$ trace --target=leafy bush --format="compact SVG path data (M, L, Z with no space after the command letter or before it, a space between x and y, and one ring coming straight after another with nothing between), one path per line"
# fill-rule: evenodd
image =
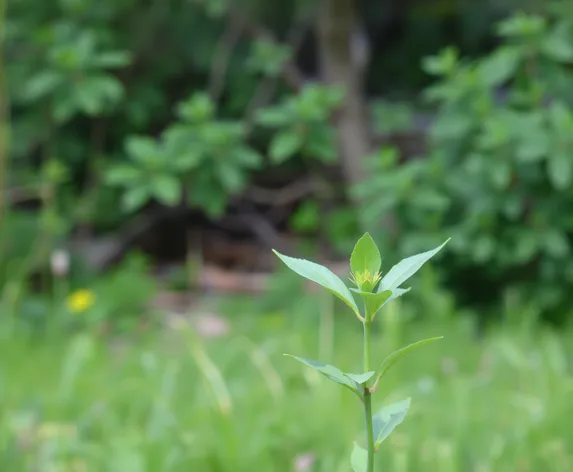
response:
M152 197L165 205L174 205L180 203L184 194L188 195L189 204L199 206L210 214L219 215L224 209L230 196L243 189L249 180L249 172L259 167L262 159L258 153L246 144L246 126L243 122L216 120L214 116L214 105L206 94L197 94L178 106L178 120L167 127L158 141L145 137L135 136L127 139L126 149L131 159L130 164L120 164L110 167L107 182L125 187L124 204L127 210L137 210Z
M571 299L566 285L573 280L573 260L570 256L573 221L568 210L573 203L573 94L570 85L573 80L573 12L566 4L556 5L548 17L520 13L500 23L496 30L501 43L488 56L472 61L461 59L454 48L449 48L423 62L425 70L439 78L438 82L427 90L425 96L439 108L430 132L430 153L426 158L400 165L397 153L388 148L372 159L373 177L358 192L366 201L367 219L393 214L400 239L386 238L388 245L400 244L400 253L413 251L451 235L449 278L453 285L463 290L473 302L496 303L507 288L515 288L519 294L549 314Z
M305 20L310 10L306 2L290 1L270 6L259 0L244 1L248 14L234 22L232 2L216 0L175 0L166 7L137 0L90 2L86 0L63 0L47 3L36 0L21 0L10 5L5 26L5 64L12 120L10 187L34 187L39 163L54 158L67 170L68 182L59 191L56 198L82 205L78 217L82 223L100 226L117 225L122 216L118 199L124 198L133 210L153 198L171 204L175 201L179 185L164 174L143 186L134 182L139 178L131 170L116 178L125 186L131 180L129 197L101 185L108 170L127 159L142 159L141 153L132 151L142 136L148 144L168 128L187 128L184 138L180 129L163 133L159 152L166 159L177 147L173 140L197 138L188 133L193 120L181 108L174 118L173 107L182 101L182 108L196 106L200 90L208 90L211 97L209 125L202 126L202 140L229 140L229 148L244 148L256 110L272 105L268 113L259 113L257 122L273 132L261 138L258 150L268 147L272 165L302 155L331 164L335 159L334 132L327 122L342 93L318 86L301 87L305 82L304 67L295 67L300 74L297 87L285 88L284 66L288 61L317 62L313 52L315 39L296 41L283 33L292 28L294 38L309 33ZM213 152L211 148L186 157L183 165L192 177L193 203L211 214L219 212L231 193L249 184L253 170L269 164L242 150L221 160L227 162L196 171ZM418 15L429 28L404 28L408 33L392 49L391 57L401 56L401 65L388 61L388 47L373 50L373 76L393 77L391 69L402 69L407 57L431 44L443 44L446 39L436 26L443 22L444 14L431 8L431 15ZM370 30L398 22L412 23L401 13L378 8L376 1L360 6ZM483 36L484 28L473 28L467 38ZM464 6L460 15L475 20L476 14ZM485 8L479 17L489 18L494 10Z

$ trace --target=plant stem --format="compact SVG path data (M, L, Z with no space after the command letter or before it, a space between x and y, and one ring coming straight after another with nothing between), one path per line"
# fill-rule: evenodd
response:
M365 373L370 371L370 348L371 326L371 322L368 318L367 314L363 322L364 334L364 371Z
M374 448L373 427L372 404L372 394L367 388L364 399L364 406L365 416L367 435L367 446L368 452L367 467L366 472L374 472Z
M366 472L374 472L374 448L373 427L372 404L372 392L367 388L365 388L364 401L364 407L367 437L367 447L368 455ZM367 312L363 323L364 331L364 372L370 372L370 349L371 327L371 321Z

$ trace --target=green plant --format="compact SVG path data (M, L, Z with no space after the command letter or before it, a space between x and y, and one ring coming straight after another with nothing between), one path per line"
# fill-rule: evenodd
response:
M76 290L86 287L94 295L93 306L83 311L75 313L69 313L68 323L72 326L89 330L106 330L114 332L133 332L140 328L150 321L153 314L150 303L157 292L156 282L150 275L147 261L140 254L132 253L116 267L103 276L81 285L76 282Z
M346 373L334 366L296 356L292 357L317 371L355 394L364 405L367 442L366 450L355 442L350 464L355 472L374 472L374 455L381 444L398 425L403 421L410 406L410 399L385 407L373 415L372 411L372 397L386 373L392 367L406 354L428 343L441 339L441 337L430 338L409 345L389 355L376 370L372 370L371 357L371 326L378 312L388 303L406 293L409 289L401 288L402 284L417 272L426 262L440 251L449 240L432 250L404 259L396 265L382 278L380 270L382 261L379 250L371 236L367 233L356 243L350 259L351 279L356 287L349 289L342 280L324 266L302 259L297 259L274 252L290 269L299 275L320 285L345 303L363 324L363 373ZM352 293L356 293L363 303L363 309L359 308Z
M298 95L289 96L280 104L260 111L257 117L259 123L263 126L276 131L270 143L269 155L273 163L279 164L291 158L298 153L310 158L329 163L336 160L336 135L335 130L329 122L333 112L340 103L344 97L344 93L339 86L328 86L311 84L304 87Z
M177 106L178 119L166 129L158 140L147 137L135 136L128 140L126 147L131 163L115 165L109 169L107 182L124 188L123 201L126 209L130 211L136 210L153 198L162 203L170 206L180 203L182 198L186 198L185 204L204 209L211 215L219 215L224 209L229 198L244 188L249 180L249 173L261 164L261 156L245 142L247 136L245 124L238 121L216 119L214 104L205 93L197 93Z
M570 257L573 234L573 220L566 210L573 202L573 96L571 89L573 54L573 12L568 3L554 3L546 16L517 13L496 26L500 45L487 56L474 60L463 58L453 47L423 61L425 70L439 79L424 94L437 111L429 132L429 153L426 157L402 164L396 150L386 149L372 159L370 178L356 191L365 201L364 211L368 220L379 221L390 215L396 224L396 232L386 231L383 246L403 254L434 243L449 234L453 239L445 271L452 286L465 302L495 305L503 298L506 289L515 289L524 300L536 303L547 316L561 317L572 298L562 282L573 280L573 263Z
M177 472L246 472L253 471L294 472L293 460L302 455L314 456L313 472L350 471L347 454L355 435L354 425L363 419L355 396L342 389L317 387L330 381L310 368L300 372L298 364L282 356L283 352L315 352L316 334L312 306L301 310L300 304L284 303L281 315L254 311L234 297L218 306L231 326L230 336L198 342L191 357L187 338L178 331L154 330L147 337L122 336L111 343L88 332L54 338L31 339L21 335L0 338L2 393L0 411L0 471L29 472L39 465L58 470L113 470ZM572 468L571 379L572 356L571 329L556 331L531 325L525 332L509 326L493 330L477 344L460 313L451 313L447 323L405 322L398 338L403 345L439 332L445 339L427 346L422 353L406 357L385 378L383 393L388 404L412 394L414 398L406 419L383 444L376 456L377 470L399 472L473 472L481 470L515 472L516 464L528 471L570 472ZM335 350L330 358L335 365L347 363L350 352L361 350L362 336L351 319L336 316ZM391 350L379 329L372 329L372 355L381 358ZM389 305L401 318L410 307L411 297L403 297L402 303ZM523 315L522 307L515 307L517 317Z

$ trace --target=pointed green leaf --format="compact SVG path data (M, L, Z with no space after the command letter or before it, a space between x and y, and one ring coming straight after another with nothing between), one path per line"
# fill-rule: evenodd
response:
M366 309L366 314L368 319L373 320L381 307L385 305L387 301L391 298L392 292L388 290L376 293L367 292L351 289L356 293L360 295L364 301Z
M128 184L137 181L141 174L140 170L134 166L126 165L117 165L109 170L105 176L106 183L119 186Z
M441 245L435 249L406 258L391 268L391 270L384 276L379 285L378 292L386 290L393 290L397 288L405 281L415 274L422 266L425 263L436 254L449 242L450 238Z
M381 258L379 250L369 233L365 233L358 241L355 246L351 255L350 262L351 269L354 274L364 273L375 274L380 270L381 264Z
M354 472L366 472L367 469L368 453L365 449L361 448L355 441L350 461L351 462L351 466Z
M383 306L387 304L393 300L399 297L400 297L411 290L410 288L405 289L403 288L396 288L390 292L392 292L392 294L388 299L382 306Z
M328 290L344 302L354 311L357 316L360 316L358 308L354 299L348 287L331 271L328 268L307 260L294 258L280 254L277 250L272 250L290 269L301 276L310 280L320 285Z
M284 354L316 370L331 380L345 387L361 397L363 389L356 381L344 374L341 370L334 366L326 364L316 361L303 358L288 354Z
M412 399L408 398L405 400L385 407L373 416L373 426L375 445L376 451L380 445L404 419L410 406L411 400Z
M556 190L565 190L569 188L573 175L573 165L569 155L565 153L556 153L548 159L547 168L549 179Z
M358 384L364 384L373 377L376 372L374 371L360 374L345 373L344 375L348 377L352 380Z
M365 303L368 314L373 320L380 309L393 300L410 291L412 289L395 288L394 290L390 291L389 290L376 293L365 292L355 289L351 289L352 291L361 295ZM389 292L391 296L386 296Z
M499 48L499 49L480 62L478 70L482 78L481 80L489 86L494 87L501 85L507 81L513 75L520 64L522 57L521 49L514 47L506 47Z
M122 205L125 211L131 212L140 209L150 198L150 189L146 186L135 186L135 187L128 189L126 193L123 196L122 201Z
M303 143L303 135L293 130L287 130L276 135L271 142L269 154L273 163L278 164L282 163L293 156L301 147Z
M162 175L160 174L153 178L150 184L154 197L160 202L165 205L172 206L176 205L180 201L181 186L179 181L174 176L168 175Z
M443 339L443 336L439 336L419 341L406 346L394 352L387 357L382 363L380 367L377 371L377 381L392 367L403 357L407 354L418 348L435 341Z

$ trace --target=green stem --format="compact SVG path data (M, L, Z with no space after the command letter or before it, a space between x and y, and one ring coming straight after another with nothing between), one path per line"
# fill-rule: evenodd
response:
M368 452L367 467L366 472L374 472L374 449L373 426L372 403L372 396L371 392L367 390L365 394L364 401L364 406L365 416L367 435L367 446Z
M364 371L365 373L370 371L370 349L371 327L371 321L366 318L363 323L364 333Z
M364 401L364 407L367 437L367 445L368 455L366 472L374 472L374 449L373 426L372 403L372 392L367 388L365 388ZM364 372L370 372L370 351L371 323L368 314L366 314L363 324L364 330Z

